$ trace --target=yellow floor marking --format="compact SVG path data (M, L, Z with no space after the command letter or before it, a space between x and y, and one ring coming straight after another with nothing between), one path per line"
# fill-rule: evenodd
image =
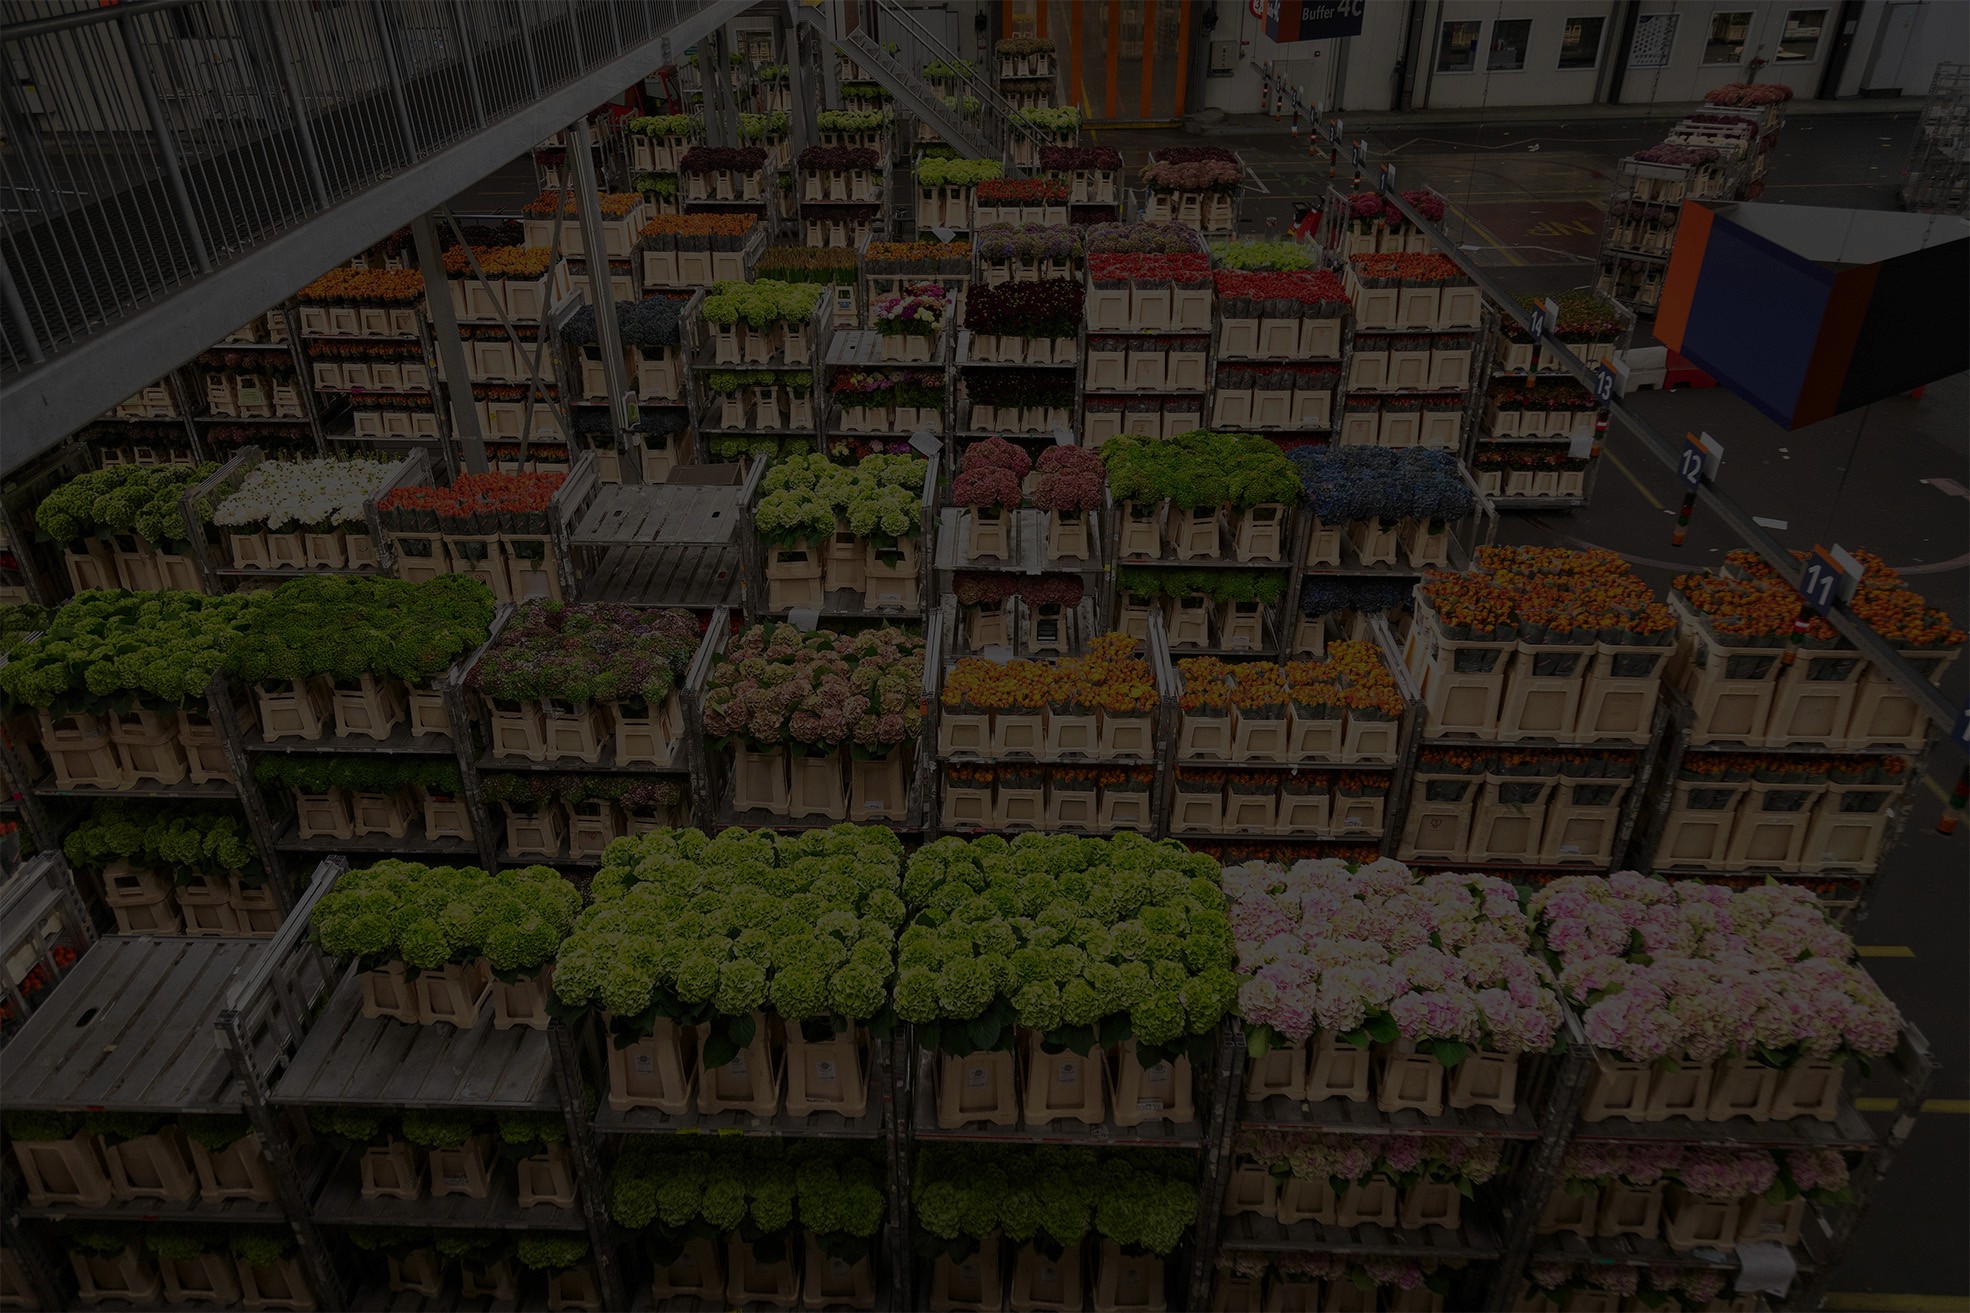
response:
M1911 947L1901 946L1873 945L1875 946L1858 946L1856 951L1860 957L1887 958L1912 958L1916 955Z
M1616 456L1611 447L1603 445L1602 454L1640 493L1658 511L1666 509L1664 503Z
M1528 262L1514 251L1473 216L1468 209L1462 206L1454 206L1456 213L1480 236L1496 248L1515 266L1524 267Z
M1950 1114L1961 1115L1970 1114L1970 1099L1929 1099L1922 1104L1921 1111L1926 1114ZM1859 1112L1893 1112L1898 1106L1894 1099L1874 1097L1855 1099L1855 1107Z
M1939 801L1946 803L1949 801L1949 794L1944 788L1932 778L1924 775L1923 782Z
M1898 1294L1874 1292L1831 1292L1826 1296L1824 1306L1827 1310L1890 1313L1970 1313L1970 1296L1953 1295Z

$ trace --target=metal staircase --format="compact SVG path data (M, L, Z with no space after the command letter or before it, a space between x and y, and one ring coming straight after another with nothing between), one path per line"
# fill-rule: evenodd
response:
M857 64L896 98L914 116L931 126L943 139L968 157L1005 160L1009 135L1019 133L1038 145L1042 138L1022 120L988 80L976 74L957 79L957 109L946 105L941 92L861 27L839 34L831 31L821 11L797 2L794 9L802 19L822 30L828 40L851 52ZM896 0L877 0L876 9L885 30L908 38L907 46L928 59L939 59L955 68L964 62L947 49ZM961 112L966 98L975 99L980 107L976 119L967 119Z

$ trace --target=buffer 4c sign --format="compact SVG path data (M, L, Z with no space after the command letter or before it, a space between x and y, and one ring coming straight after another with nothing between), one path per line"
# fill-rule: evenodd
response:
M1277 42L1294 42L1357 35L1362 32L1366 0L1249 0L1249 9L1253 16L1262 20L1266 36Z

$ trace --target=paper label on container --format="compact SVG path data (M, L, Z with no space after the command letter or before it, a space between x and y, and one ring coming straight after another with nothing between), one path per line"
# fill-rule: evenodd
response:
M1060 1084L1078 1083L1078 1064L1072 1061L1060 1062L1056 1069L1056 1077Z
M816 1062L816 1080L824 1082L831 1082L837 1079L836 1064L833 1060L822 1059Z
M654 1074L654 1059L652 1054L640 1053L634 1056L634 1069L637 1074L643 1075Z
M968 1088L983 1088L988 1084L989 1076L988 1070L982 1065L967 1067L966 1076L966 1083Z
M748 1069L745 1053L739 1052L726 1066L726 1070L736 1076L744 1076L748 1074Z

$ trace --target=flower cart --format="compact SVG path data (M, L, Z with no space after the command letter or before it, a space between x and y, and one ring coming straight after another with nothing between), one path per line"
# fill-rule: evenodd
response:
M871 306L882 297L901 294L907 285L935 281L951 295L951 316L962 316L967 288L973 277L973 249L969 239L947 241L882 242L872 241L858 251L858 278L862 305Z
M1164 147L1152 152L1151 160L1139 177L1149 192L1143 215L1150 220L1175 220L1209 236L1231 236L1247 170L1237 153L1220 147Z
M113 466L79 475L58 486L36 505L33 516L39 533L60 544L70 586L77 592L93 589L122 589L150 592L166 588L205 592L205 582L190 541L204 532L186 518L185 495L215 473L214 465ZM292 564L305 563L297 541Z
M657 214L639 229L637 246L642 286L646 290L709 288L721 282L749 282L770 240L769 228L754 215L741 212L706 212L685 214Z
M923 558L934 510L935 463L913 454L879 454L866 457L843 478L841 469L819 453L791 457L768 473L751 513L760 538L765 577L765 609L771 613L811 607L825 614L922 613Z
M1003 170L1000 161L922 156L917 162L914 176L916 195L916 222L919 233L945 229L968 233L977 225L973 210L975 188L983 182L1000 178Z
M1043 175L1068 186L1070 214L1076 221L1112 221L1120 218L1123 169L1121 153L1110 147L1041 145L1037 151L1038 168ZM1101 214L1094 214L1095 207L1101 207Z

